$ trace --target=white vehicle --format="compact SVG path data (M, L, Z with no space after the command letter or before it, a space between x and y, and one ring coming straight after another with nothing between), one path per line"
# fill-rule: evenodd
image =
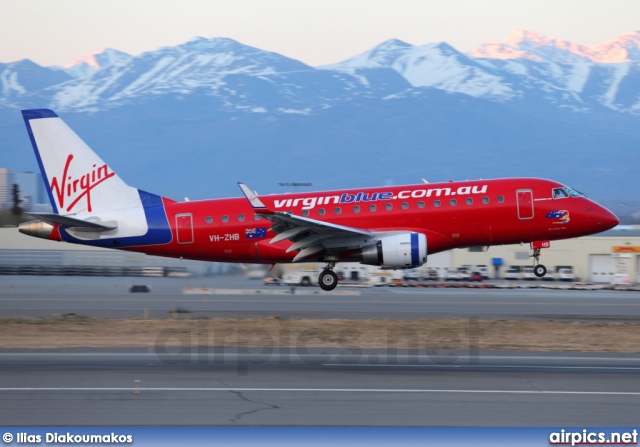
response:
M628 274L622 273L615 273L611 281L611 284L616 285L630 285L630 280Z
M425 281L437 281L439 280L439 276L437 270L433 269L428 269L427 271L423 273L423 277L421 279Z
M454 269L448 269L446 274L445 277L445 281L458 281L460 278L458 271Z
M556 278L556 274L550 271L548 271L545 275L544 277L538 278L545 281L554 281Z
M485 265L479 265L476 267L476 271L480 272L484 279L489 279L489 275L490 273L489 268Z
M317 272L314 270L299 270L301 271L296 271L285 274L282 282L287 285L300 286L308 286L317 285L316 278L317 280Z
M515 280L520 279L520 272L518 269L514 268L509 268L506 272L504 278L508 280Z
M574 276L572 270L568 268L560 268L557 275L559 280L562 281L572 281L574 280Z
M404 271L403 279L406 281L417 281L419 278L419 273L418 269L412 268L414 269L408 269Z
M247 269L245 272L245 276L247 279L258 280L263 280L267 275L268 271L265 269Z
M460 268L458 271L458 276L459 280L464 281L469 281L471 276L471 275L470 271L465 268Z
M533 267L532 267L526 266L528 267L524 267L523 272L522 279L527 280L535 280L539 278L534 274L534 270Z
M374 272L370 275L370 281L371 285L376 286L387 286L393 283L393 274L389 271L382 270Z

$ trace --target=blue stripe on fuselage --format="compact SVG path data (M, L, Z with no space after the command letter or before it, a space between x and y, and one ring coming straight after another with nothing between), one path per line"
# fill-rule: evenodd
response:
M411 265L414 266L418 266L419 264L419 235L416 233L411 233L410 238L411 236Z
M59 116L52 111L47 109L35 109L33 110L22 110L22 114L35 155L45 184L45 189L48 195L54 213L59 214L56 203L53 196L48 177L41 158L39 149L32 130L30 120L48 118L56 118Z
M139 246L144 246L165 244L171 242L172 238L172 234L161 197L141 190L138 190L145 214L148 228L147 233L141 236L108 238L97 240L83 240L75 238L65 231L60 231L61 238L65 241L85 245L108 248L121 248ZM66 228L68 226L63 226L62 229Z

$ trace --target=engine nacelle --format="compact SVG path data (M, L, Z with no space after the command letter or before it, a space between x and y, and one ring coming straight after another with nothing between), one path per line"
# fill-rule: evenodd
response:
M375 265L385 268L412 268L421 266L427 262L427 242L426 235L419 233L407 232L386 236L380 239L374 244L362 248L362 264Z

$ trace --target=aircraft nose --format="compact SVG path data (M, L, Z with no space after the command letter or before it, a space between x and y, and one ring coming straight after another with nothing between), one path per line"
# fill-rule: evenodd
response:
M601 232L612 228L619 224L619 219L611 212L605 208L598 205L592 214L592 216L596 222L597 225L602 228Z

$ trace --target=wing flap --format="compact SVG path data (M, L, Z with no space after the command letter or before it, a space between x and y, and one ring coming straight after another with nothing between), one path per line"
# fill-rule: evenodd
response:
M272 244L279 242L283 240L292 239L310 229L310 227L301 226L297 227L291 228L280 233L269 242Z
M286 250L289 252L297 250L297 254L292 260L296 262L321 252L329 250L333 253L339 252L340 250L362 246L364 242L377 233L368 230L340 225L296 215L286 212L278 212L269 209L252 190L244 184L239 182L240 187L256 214L268 220L274 224L269 229L277 235L269 243L275 243L288 240L294 243Z

